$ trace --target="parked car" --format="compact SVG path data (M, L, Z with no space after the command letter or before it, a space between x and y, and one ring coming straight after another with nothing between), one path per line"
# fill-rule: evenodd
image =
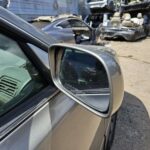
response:
M114 131L117 113L121 105L124 91L123 88L123 78L120 66L118 60L114 51L108 48L100 46L92 46L60 43L52 37L48 36L43 32L34 27L0 6L0 150L31 150L35 149L40 150L78 150L89 149L96 150L109 148L111 144Z
M81 43L83 44L87 43L94 44L96 43L96 30L92 28L78 17L76 16L70 16L69 14L69 16L53 17L40 17L33 20L32 23L35 26L41 29L47 34L53 37L54 37L59 40L65 42L81 44Z
M135 41L142 38L146 37L146 34L143 25L137 24L134 23L130 15L131 14L126 14L127 16L126 20L125 18L123 19L121 18L119 13L115 13L113 17L109 20L109 19L104 20L103 24L102 24L98 27L100 28L101 36L100 34L101 39L123 39L127 41ZM138 18L134 18L137 20L138 20Z

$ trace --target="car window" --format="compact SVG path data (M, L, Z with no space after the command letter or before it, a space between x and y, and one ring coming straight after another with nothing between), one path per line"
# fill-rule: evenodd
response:
M25 100L26 99L31 97L43 89L46 85L44 81L38 71L26 56L16 41L4 35L5 34L0 33L0 115L4 114L5 112L9 110L17 104Z
M66 20L62 22L57 25L57 27L62 28L71 28L71 26L69 22L67 21L69 20Z
M68 20L71 27L86 27L88 26L81 21L79 20L71 19L73 20Z

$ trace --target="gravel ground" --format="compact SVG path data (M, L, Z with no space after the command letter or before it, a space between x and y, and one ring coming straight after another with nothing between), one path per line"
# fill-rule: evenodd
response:
M150 150L150 94L150 39L149 38L135 42L125 42L121 41L121 42L116 41L110 42L111 47L116 51L119 57L121 66L123 71L125 83L125 95L123 104L118 115L118 116L115 135L112 150Z

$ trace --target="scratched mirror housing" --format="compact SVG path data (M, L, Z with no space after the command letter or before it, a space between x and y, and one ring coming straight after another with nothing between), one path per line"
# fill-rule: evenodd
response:
M53 46L52 46L49 52L49 57L52 77L55 84L59 89L71 98L84 107L100 116L104 116L105 117L109 115L112 111L113 101L112 103L113 93L111 79L109 69L105 63L104 58L104 56L110 57L111 57L111 55L109 56L109 52L107 52L105 56L100 55L98 50L91 51L86 48L86 46L63 46L57 45ZM92 48L90 49L94 48L96 47L90 47ZM121 80L122 82L122 77Z

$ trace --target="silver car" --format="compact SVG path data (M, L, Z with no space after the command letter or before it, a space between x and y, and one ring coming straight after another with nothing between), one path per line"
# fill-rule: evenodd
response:
M112 141L117 113L121 105L124 91L123 88L123 79L122 74L118 60L114 51L104 47L60 43L52 37L46 35L44 32L40 31L13 14L0 7L0 150L57 150L96 150L109 149Z
M81 19L80 17L71 15L62 15L64 16L54 17L49 16L45 17L41 16L31 21L31 24L41 29L47 34L51 36L56 38L57 40L70 43L74 43L78 44L89 43L94 44L95 42L96 32L95 34L95 29L92 28Z

